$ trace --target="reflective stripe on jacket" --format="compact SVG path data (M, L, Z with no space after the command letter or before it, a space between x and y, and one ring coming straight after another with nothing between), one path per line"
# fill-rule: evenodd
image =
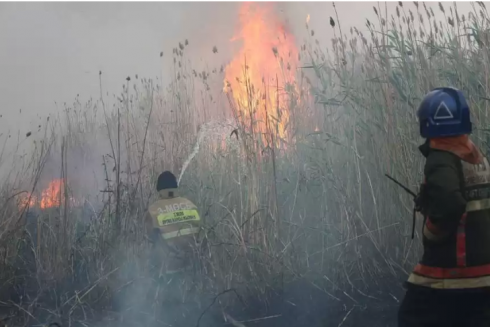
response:
M175 189L168 189L166 190L161 190L159 193L160 198L149 206L149 224L151 228L159 230L162 237L167 241L182 237L196 234L200 231L201 221L197 208L191 201L185 198L178 196Z
M413 271L408 280L409 283L435 288L454 289L461 289L490 287L490 166L486 157L481 164L472 164L461 159L451 152L431 149L426 143L420 150L427 157L424 172L426 180L428 208L424 210L426 221L423 234L424 253L422 259Z

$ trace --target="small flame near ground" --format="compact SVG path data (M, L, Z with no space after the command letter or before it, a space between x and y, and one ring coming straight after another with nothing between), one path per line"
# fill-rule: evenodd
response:
M19 196L19 207L22 208L27 205L30 207L38 207L42 209L45 209L53 207L58 207L65 203L65 183L64 179L53 179L48 185L41 193L39 197L33 194L29 193L24 193ZM77 204L77 201L71 197L69 197L70 204Z
M287 130L290 112L288 97L288 92L296 91L296 71L299 61L299 52L295 44L294 38L283 23L273 13L270 6L253 3L244 3L241 7L239 15L240 30L231 41L242 41L242 47L225 70L224 91L232 95L236 105L238 119L243 126L249 127L253 124L253 132L264 135L273 130L280 139L287 140L288 135Z

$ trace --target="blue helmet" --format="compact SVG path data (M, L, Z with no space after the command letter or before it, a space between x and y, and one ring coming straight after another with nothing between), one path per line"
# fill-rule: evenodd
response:
M424 138L428 138L454 136L467 134L471 134L472 130L472 124L470 118L469 106L462 92L455 88L447 87L432 89L423 99L418 109L417 114L420 126L420 135Z

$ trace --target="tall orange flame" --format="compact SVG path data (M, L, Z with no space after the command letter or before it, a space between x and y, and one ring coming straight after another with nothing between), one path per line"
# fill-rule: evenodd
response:
M257 4L245 3L241 7L239 17L240 31L231 41L242 40L242 48L226 68L225 72L224 91L230 93L235 102L237 109L237 115L241 123L247 127L251 127L254 133L266 134L272 131L279 137L285 140L288 136L287 129L289 118L288 92L295 89L295 70L298 64L298 51L293 37L288 31L283 23L271 12L270 8Z

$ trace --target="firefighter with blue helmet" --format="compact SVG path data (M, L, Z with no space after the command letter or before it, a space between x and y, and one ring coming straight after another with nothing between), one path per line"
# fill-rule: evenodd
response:
M423 231L423 256L410 275L406 284L406 293L398 313L398 327L437 327L460 326L477 327L490 326L490 167L489 162L469 137L472 131L469 106L462 92L456 88L444 87L432 90L423 99L417 112L420 128L420 135L427 140L418 148L425 158L424 179L419 196L421 205L420 211L424 218Z
M453 88L436 88L428 93L423 99L417 112L420 126L420 135L424 138L428 139L436 137L446 137L471 134L472 130L472 126L470 118L470 112L468 104L463 94L460 90Z

